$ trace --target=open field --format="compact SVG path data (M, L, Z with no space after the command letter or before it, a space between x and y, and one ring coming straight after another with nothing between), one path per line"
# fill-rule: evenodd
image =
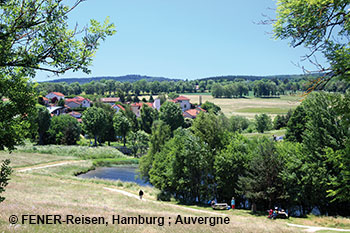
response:
M206 101L212 102L217 105L221 107L222 112L228 117L233 115L237 115L244 116L251 119L257 114L265 113L273 117L279 114L286 114L290 108L291 109L296 108L300 104L301 96L282 96L279 98L257 98L253 97L241 98L214 98L210 95L202 95L202 104ZM185 95L183 95L190 99L191 103L199 103L199 98L200 94L196 95Z
M286 114L289 109L293 109L297 107L301 102L303 98L301 95L286 95L274 98L258 98L251 96L243 98L213 98L210 93L183 93L185 94L180 94L190 99L190 102L194 104L199 104L199 99L201 95L203 104L206 101L212 102L221 107L222 112L228 117L233 115L237 115L244 116L250 119L254 118L255 115L265 113L269 115L273 118L277 115ZM149 99L149 96L139 96L140 99L144 98ZM156 96L153 97L156 98Z
M19 152L14 152L11 156L12 164L16 164L16 168L4 195L7 199L0 204L1 209L0 216L0 232L113 232L300 232L304 229L288 226L287 223L291 223L315 225L350 227L350 219L340 219L336 222L328 217L322 218L314 217L310 219L295 219L270 221L264 216L253 216L246 210L224 211L214 211L209 208L194 206L180 206L173 203L166 203L155 201L157 190L151 187L142 187L145 193L143 202L134 197L140 188L137 184L117 181L111 181L95 179L81 179L73 176L77 171L87 169L93 164L90 160L78 161L73 161L72 157L43 154L34 154ZM62 216L73 215L77 217L87 216L92 217L103 217L109 224L93 225L84 224L41 225L19 224L11 226L8 222L9 216L14 215L20 216L24 214L57 214ZM158 226L158 221L156 224L132 225L112 225L112 215L128 216L165 217L165 226ZM178 215L189 217L229 217L231 222L227 225L221 224L212 227L207 224L174 224ZM20 172L19 167L27 167L33 164L53 162L55 159L65 161L71 161L75 163ZM10 157L6 152L0 152L0 160Z

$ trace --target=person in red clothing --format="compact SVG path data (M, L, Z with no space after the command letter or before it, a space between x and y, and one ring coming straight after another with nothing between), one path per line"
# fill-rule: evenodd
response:
M232 197L231 204L232 211L234 208L235 210L235 201L234 197Z

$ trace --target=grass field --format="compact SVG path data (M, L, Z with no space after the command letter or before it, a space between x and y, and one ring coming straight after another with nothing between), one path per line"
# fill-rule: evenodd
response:
M213 98L210 93L182 93L182 95L190 99L190 102L194 104L200 104L199 96L201 96L203 104L206 101L212 102L221 107L222 112L228 117L233 115L237 115L244 116L250 119L254 118L255 115L265 113L269 115L273 118L279 114L286 114L289 109L294 109L299 105L303 98L301 94L295 95L286 95L274 98L258 98L251 96L244 98ZM149 99L149 96L141 96L140 99L144 98Z
M214 98L210 95L202 95L202 104L206 101L212 102L217 105L221 107L222 112L229 117L233 115L237 115L244 116L251 119L257 114L265 113L274 118L277 114L286 114L289 109L294 109L300 104L301 98L300 96L282 96L279 98L258 98L252 97L232 99L224 98ZM199 98L200 94L194 95L183 95L189 98L191 103L199 103Z
M76 158L72 156L48 154L16 152L10 155L4 152L0 152L0 160L10 157L13 165L17 167L11 177L10 183L3 194L7 199L0 204L0 232L301 232L301 229L287 226L287 223L296 223L301 224L346 227L350 228L350 219L335 219L327 217L322 218L316 217L305 219L295 219L270 221L264 216L255 216L246 210L224 211L214 211L209 208L194 206L183 206L155 201L158 190L151 187L143 187L147 201L141 201L131 196L105 189L105 187L116 189L137 195L140 188L137 184L117 181L111 181L95 179L82 179L72 176L78 171L89 168L92 164L91 160L76 161L72 164L67 164L60 166L43 168L19 173L19 167L27 167L40 163L44 165L53 161L70 161ZM12 225L8 223L9 216L14 215L20 216L25 214L57 214L62 216L73 215L77 217L86 216L104 217L110 224L98 225L77 224L47 225L29 225L28 223ZM164 217L166 225L161 226L157 224L133 225L111 225L112 215L154 217ZM230 223L226 225L209 226L208 224L174 224L178 215L189 217L217 217L222 215L229 217Z

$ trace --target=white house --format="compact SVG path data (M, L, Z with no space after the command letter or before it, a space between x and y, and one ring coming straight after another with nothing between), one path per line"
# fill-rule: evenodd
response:
M158 98L154 100L153 104L153 108L158 110L159 112L161 104L160 103L160 99Z
M50 93L45 96L45 97L49 99L53 99L55 97L58 99L56 100L65 99L65 97L62 93L58 92L50 92Z
M182 112L183 112L190 109L191 107L190 99L183 96L180 96L178 97L173 100L172 101L172 102L177 103L179 104L182 110Z

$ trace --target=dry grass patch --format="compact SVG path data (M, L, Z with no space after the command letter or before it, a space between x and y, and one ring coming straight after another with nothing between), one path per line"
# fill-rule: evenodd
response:
M179 208L172 208L161 203L157 203L137 200L137 199L109 191L103 189L101 184L82 182L78 180L68 180L28 173L17 173L14 174L5 194L7 200L1 204L2 210L0 216L0 231L33 232L108 232L116 231L121 232L233 232L291 232L295 231L284 224L278 224L263 220L258 220L255 224L251 224L253 217L249 219L239 216L230 215L231 223L228 225L218 225L213 227L206 225L174 225L176 215L187 216L211 216L207 214ZM59 214L63 216L69 215L82 216L103 216L110 224L112 221L112 215L132 216L165 217L166 226L150 225L82 225L31 225L27 224L12 226L7 223L7 218L13 214L17 215L28 214ZM171 224L169 227L168 220L171 217Z
M277 114L282 114L286 113L290 109L296 108L300 103L300 96L281 96L281 98L255 98L253 97L233 99L223 98L214 98L210 95L202 95L202 102L208 101L220 106L222 111L225 115L229 117L233 115L239 115L244 116L248 118L253 118L257 114L263 113L267 113L273 117ZM199 103L199 95L183 95L190 99L191 103Z

